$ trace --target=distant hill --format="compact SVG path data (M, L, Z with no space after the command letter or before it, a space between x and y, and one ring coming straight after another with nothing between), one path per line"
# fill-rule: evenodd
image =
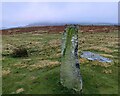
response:
M27 27L36 26L57 26L66 25L63 23L56 23L48 22L50 23L46 22L39 22L35 23L32 23L27 25Z
M30 27L43 26L63 26L67 24L72 24L85 25L90 26L88 25L92 26L90 25L99 26L114 26L112 25L118 26L116 25L120 26L120 22L119 24L107 23L99 23L85 22L77 23L79 22L74 22L70 23L72 22L65 23L61 23L57 22L59 23L53 22L34 22L36 23L31 23L23 26L9 27L1 27L0 30L8 29L15 28L21 28Z
M113 25L117 25L119 24L107 23L94 23L90 22L92 23L88 22L90 23L86 22L83 22L79 23L75 22L69 23L71 22L66 23L62 23L48 22L35 22L37 23L32 23L27 25L27 27L38 26L60 26L68 24L73 24L86 25L109 25L107 26Z

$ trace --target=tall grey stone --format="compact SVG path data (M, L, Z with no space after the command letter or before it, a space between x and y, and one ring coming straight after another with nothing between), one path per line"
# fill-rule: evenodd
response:
M62 85L70 89L72 89L79 92L82 90L82 78L80 74L80 67L78 57L78 26L76 25L67 25L63 34L62 41L62 59L61 57L62 61L61 59L62 62L60 72L60 80Z

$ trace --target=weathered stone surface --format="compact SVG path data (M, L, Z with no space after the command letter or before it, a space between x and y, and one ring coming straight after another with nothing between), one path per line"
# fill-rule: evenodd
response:
M62 58L61 71L60 69L61 73L60 74L61 84L66 87L70 89L73 89L77 91L81 91L82 89L82 78L80 74L80 68L78 58L78 52L77 54L78 50L78 27L75 25L67 25L65 29L65 32L63 33L62 42Z

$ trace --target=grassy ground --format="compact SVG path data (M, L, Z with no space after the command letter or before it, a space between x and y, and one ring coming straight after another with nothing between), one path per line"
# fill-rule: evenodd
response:
M61 34L39 34L25 33L23 34L9 35L5 35L4 34L2 44L3 42L2 65L3 87L3 94L22 94L54 94L69 94L76 93L73 91L63 87L59 82L60 74L60 68L61 46ZM80 69L83 79L83 94L117 94L118 92L118 39L118 34L116 30L115 32L105 33L83 33L79 32L79 56L82 51L91 51L99 54L105 57L107 57L113 60L113 62L111 63L103 63L96 61L90 61L86 59L82 58L79 57L80 63ZM15 58L11 56L12 50L18 46L22 46L26 48L28 52L29 56L24 58Z

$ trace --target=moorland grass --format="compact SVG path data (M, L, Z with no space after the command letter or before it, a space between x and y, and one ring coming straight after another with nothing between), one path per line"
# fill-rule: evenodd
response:
M60 52L61 48L61 38L62 34L42 34L22 33L24 34L7 35L3 35L2 46L3 46L2 53L2 68L3 72L2 77L2 88L3 94L56 94L71 94L75 93L75 92L69 89L63 87L60 83L60 62L61 56ZM79 51L80 69L83 80L83 94L117 94L118 92L118 44L117 46L118 40L118 35L117 31L106 33L102 32L96 33L82 33L79 31ZM94 52L98 54L104 54L105 57L110 56L112 56L109 58L113 60L113 62L111 63L106 63L106 64L96 61L91 61L80 58L80 55L82 51L90 51ZM14 48L15 48L19 46L23 46L27 49L28 53L28 57L21 57L15 58L10 55L11 53ZM44 63L44 60L46 64L47 62L49 63L42 67L34 67L34 69L33 70L31 66L37 66ZM48 66L48 64L52 64L52 66ZM57 66L55 62L59 62L57 64ZM20 91L21 89L22 87L22 91Z

